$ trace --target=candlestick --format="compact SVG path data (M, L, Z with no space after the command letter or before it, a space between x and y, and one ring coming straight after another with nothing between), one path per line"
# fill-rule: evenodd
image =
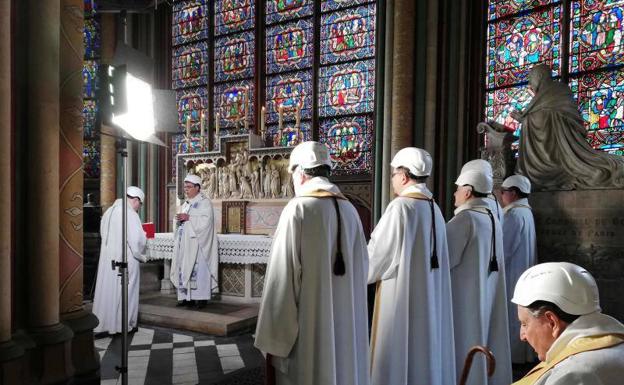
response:
M216 113L215 118L215 135L219 134L220 128L220 114L218 113Z
M190 138L190 126L191 120L190 111L188 115L187 114L186 125L186 136Z

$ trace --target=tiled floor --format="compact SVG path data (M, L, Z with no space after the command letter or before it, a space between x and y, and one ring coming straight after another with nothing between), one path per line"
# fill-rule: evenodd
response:
M216 337L190 332L154 327L140 327L138 331L129 337L128 380L130 385L150 385L171 384L180 385L241 383L238 378L252 376L252 382L241 380L245 383L262 383L262 369L264 360L260 352L254 348L252 336L248 334L232 337ZM121 343L121 336L97 338L95 344L101 358L101 385L114 385L122 383L114 366L120 365Z

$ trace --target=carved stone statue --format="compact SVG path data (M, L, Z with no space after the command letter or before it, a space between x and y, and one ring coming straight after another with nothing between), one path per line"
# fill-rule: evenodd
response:
M260 175L258 167L254 167L253 171L251 174L251 186L253 198L257 198L256 199L261 197L260 190Z
M264 198L268 198L267 199L271 197L271 180L272 176L271 172L270 165L267 163L264 170L264 175L263 188Z
M230 188L229 177L230 177L229 173L226 168L221 168L221 181L219 186L220 196L222 199L226 199L230 197Z
M586 142L586 131L576 103L568 86L551 78L551 72L548 66L542 64L533 67L529 75L529 86L535 94L526 110L511 114L522 124L517 172L529 178L536 187L543 190L609 188L624 188L624 158L596 151Z
M242 176L239 178L240 184L240 194L242 199L253 199L253 197L252 188L248 177L246 176Z
M278 198L280 197L281 189L281 179L279 170L273 165L271 167L271 177L270 188L271 192L270 196L273 198Z
M229 179L228 177L229 184L230 196L233 198L240 197L240 194L238 188L236 169L236 166L232 165L230 165L228 175L229 173Z
M514 136L512 132L508 131L505 126L495 121L489 121L487 122L482 122L477 125L477 132L486 136L485 146L481 150L481 159L487 160L492 166L494 181L494 186L499 186L506 177L514 174L515 166L516 162L511 149L511 144L519 138Z
M282 192L282 197L285 198L291 198L295 196L294 189L293 178L289 176L283 185Z

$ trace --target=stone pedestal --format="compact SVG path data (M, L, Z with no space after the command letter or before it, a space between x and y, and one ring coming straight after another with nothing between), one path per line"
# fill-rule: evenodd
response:
M531 194L530 203L533 208L536 225L538 249L538 258L540 262L555 261L566 261L578 264L588 269L596 279L599 285L601 305L604 313L614 316L620 320L624 320L624 299L619 292L624 285L624 221L624 190L584 190L576 191L538 192Z

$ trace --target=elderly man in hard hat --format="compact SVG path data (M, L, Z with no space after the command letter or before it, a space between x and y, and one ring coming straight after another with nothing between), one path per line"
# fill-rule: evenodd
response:
M209 198L201 192L201 179L198 175L188 174L184 180L184 191L186 199L179 212L175 217L176 225L173 255L170 274L171 281L177 289L178 305L201 309L206 306L207 300L211 299L212 293L218 286L218 247L213 206Z
M510 300L513 293L513 289L520 275L528 268L537 263L537 252L535 226L531 208L528 201L528 197L531 191L531 185L529 179L521 175L512 175L504 180L501 187L501 199L503 203L505 219L503 226L503 238L505 261L506 285L508 300ZM514 306L508 306L508 314L512 364L521 364L534 361L534 355L527 345L517 338L520 328Z
M613 318L601 313L598 290L595 280L588 271L577 265L565 262L537 264L523 273L516 284L512 302L517 304L517 315L521 323L520 338L531 345L542 362L514 385L619 385L624 383L624 325Z
M471 170L483 173L493 179L493 170L491 165L488 161L481 159L476 159L467 162L461 169L460 174ZM493 184L489 191L483 191L486 195L484 199L490 209L495 215L501 224L501 226L504 225L504 213L503 209L498 201L497 197L493 193Z
M327 147L321 143L310 141L297 145L291 153L288 170L292 175L296 197L287 204L281 215L274 237L255 334L255 347L268 354L271 365L275 368L276 384L307 385L364 385L369 383L367 303L367 286L368 260L365 238L360 220L354 207L328 178L331 164Z
M112 206L105 211L100 224L101 246L93 308L93 312L100 321L94 332L99 333L106 332L113 334L122 332L121 316L122 311L121 307L122 297L121 278L118 274L118 268L112 269L111 261L122 262L123 244L123 199L117 199ZM128 329L131 331L137 327L140 278L139 262L146 262L143 253L147 239L137 212L146 198L141 188L130 186L126 189L127 209L127 259L129 280L128 285Z
M432 159L427 151L409 146L397 152L391 163L393 189L398 196L390 203L372 234L368 247L370 261L369 268L369 283L378 282L371 341L371 385L396 385L419 384L439 385L456 383L450 275L445 224L444 219L425 182L432 170Z
M467 384L474 385L498 385L509 384L512 380L509 339L507 305L501 225L486 200L488 192L492 190L493 181L490 175L476 170L469 170L461 173L456 181L457 189L455 193L455 215L446 225L452 286L456 368L462 368L466 353L475 345L487 345L496 357L496 370L493 377L487 378L485 360L477 360L470 373Z

